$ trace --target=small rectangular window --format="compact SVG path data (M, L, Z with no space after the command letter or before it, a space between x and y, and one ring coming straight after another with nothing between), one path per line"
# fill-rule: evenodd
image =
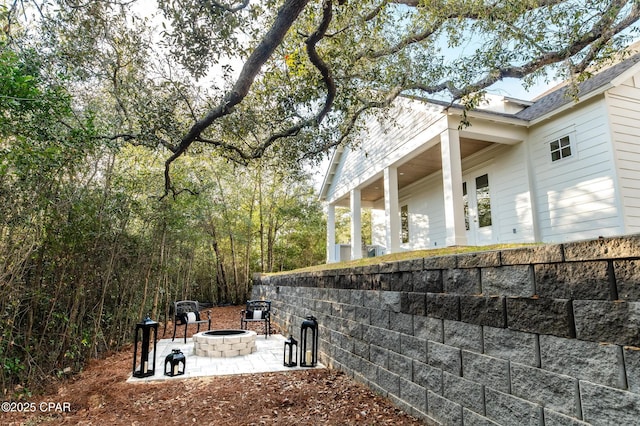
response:
M467 182L463 182L463 198L464 212L465 224L465 228L467 231L470 230L469 213L469 202L467 190Z
M408 205L403 205L400 212L401 214L401 233L402 243L408 243L409 241L409 222Z
M490 191L488 176L489 175L485 174L476 178L476 200L477 206L478 226L483 227L492 226Z
M553 141L550 144L551 160L554 162L572 156L572 149L570 140L569 136L565 136L561 138Z

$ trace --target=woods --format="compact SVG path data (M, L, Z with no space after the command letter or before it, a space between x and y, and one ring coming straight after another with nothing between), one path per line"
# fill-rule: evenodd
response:
M447 101L462 100L470 109L490 86L506 78L524 78L527 85L537 78L569 77L576 82L588 77L590 70L618 54L637 34L640 3L620 0L491 2L479 1L332 1L268 0L259 2L175 0L141 1L16 0L0 5L0 253L0 349L2 390L28 393L45 380L78 372L87 359L128 344L133 325L147 314L162 321L174 299L192 298L219 304L242 302L249 296L251 274L296 268L324 262L324 220L307 169L320 163L336 145L356 149L364 119L385 119L385 111L398 96L434 96Z

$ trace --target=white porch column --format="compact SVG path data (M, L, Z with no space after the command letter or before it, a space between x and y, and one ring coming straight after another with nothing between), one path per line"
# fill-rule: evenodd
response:
M464 219L464 208L462 184L462 172L460 142L458 130L448 129L440 134L441 147L444 200L444 207L446 234L446 246L467 245L466 231Z
M393 167L388 167L384 169L384 191L385 213L386 246L387 253L397 253L400 249L400 218L398 194L398 181L397 168Z
M351 260L362 259L362 240L361 233L362 235L361 214L361 191L358 189L353 189L350 193L351 224Z
M327 204L327 245L326 249L327 255L327 263L332 263L337 262L336 256L335 241L335 204Z

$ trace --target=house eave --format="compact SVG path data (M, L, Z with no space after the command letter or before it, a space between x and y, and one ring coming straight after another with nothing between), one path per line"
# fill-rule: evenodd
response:
M516 117L511 114L498 113L494 112L478 110L473 110L469 111L466 111L466 116L470 118L474 118L491 121L503 124L507 124L519 126L528 126L529 121ZM446 114L451 115L464 116L464 108L457 106L451 106L443 109Z
M557 115L572 109L578 105L601 95L608 90L616 86L612 81L592 91L587 93L580 96L577 101L568 102L559 107L540 116L528 121L529 127L534 126L550 119Z
M333 178L335 176L336 172L337 165L339 164L341 156L344 150L344 147L338 146L333 153L326 172L324 177L319 196L319 200L323 202L327 201L327 194Z

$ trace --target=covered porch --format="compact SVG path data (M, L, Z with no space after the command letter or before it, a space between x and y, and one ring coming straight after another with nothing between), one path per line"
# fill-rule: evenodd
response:
M350 209L350 230L351 240L348 246L350 260L366 257L361 234L363 209L371 209L384 216L384 236L377 242L385 254L394 253L404 250L403 244L408 242L410 215L406 205L401 204L401 194L425 179L436 179L441 186L442 212L445 237L444 246L469 245L469 231L472 226L482 226L487 204L479 198L488 195L488 181L485 188L482 178L468 184L464 179L471 159L505 146L518 144L525 139L526 129L520 120L489 114L486 118L477 113L470 126L459 129L461 110L447 111L438 124L430 127L431 133L440 127L436 134L396 158L387 157L384 164L362 182L355 181L351 188L345 188L339 196L327 202L327 262L344 261L345 245L336 246L336 207L345 207ZM343 253L340 257L340 247Z

